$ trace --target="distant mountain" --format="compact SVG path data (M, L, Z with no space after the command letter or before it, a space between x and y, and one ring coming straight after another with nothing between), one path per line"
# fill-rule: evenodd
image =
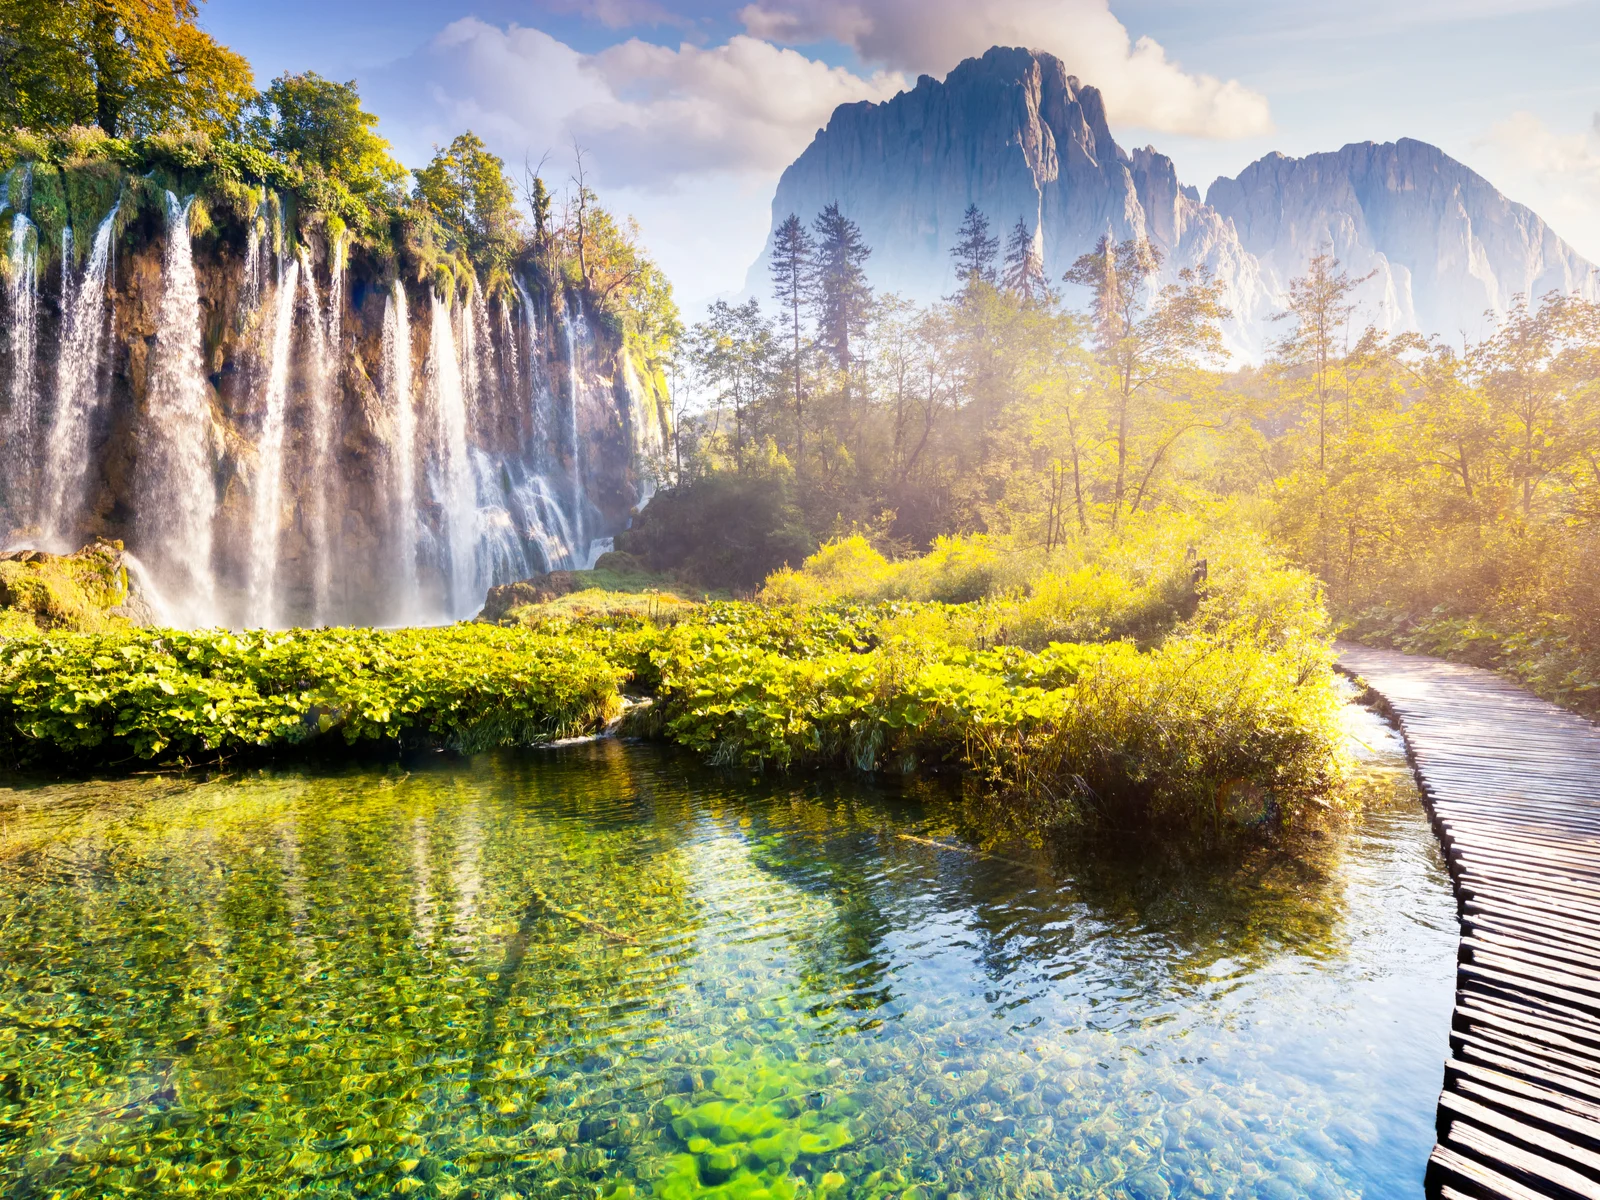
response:
M860 226L873 254L867 268L875 286L928 302L956 287L948 253L968 204L977 204L1003 238L1020 218L1035 234L1053 279L1106 233L1119 240L1141 234L1162 250L1169 275L1186 266L1207 265L1223 283L1235 316L1227 331L1230 348L1244 358L1258 359L1272 334L1268 319L1312 253L1327 244L1355 275L1376 272L1358 295L1362 318L1391 331L1416 330L1457 340L1485 331L1484 310L1503 312L1515 294L1538 295L1553 288L1600 295L1600 274L1529 209L1507 199L1483 178L1425 142L1364 143L1298 160L1272 153L1233 179L1217 179L1202 202L1197 189L1180 185L1173 162L1150 147L1127 152L1112 138L1098 89L1082 84L1048 53L997 47L956 67L942 83L928 76L887 102L843 105L781 178L772 206L773 227L792 211L808 217L835 200ZM766 291L765 255L750 271L748 291Z
M1367 317L1390 331L1415 330L1456 340L1484 333L1486 312L1503 313L1516 295L1538 296L1553 289L1596 296L1596 269L1528 208L1507 198L1483 178L1430 144L1403 138L1392 144L1359 143L1297 160L1274 153L1250 165L1237 179L1218 178L1207 191L1206 204L1232 224L1242 246L1256 258L1266 291L1278 296L1319 246L1330 245L1352 274L1376 273L1361 293Z

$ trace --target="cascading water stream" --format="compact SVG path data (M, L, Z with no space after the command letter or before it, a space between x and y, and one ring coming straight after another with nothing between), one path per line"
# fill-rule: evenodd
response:
M90 453L90 424L101 401L100 380L101 357L107 326L106 290L112 235L119 208L115 206L98 227L79 280L73 284L70 272L70 232L64 232L62 326L57 364L56 405L45 439L40 524L42 539L63 552L77 549L72 537L84 500L83 494Z
M174 616L195 627L217 623L216 588L212 567L213 521L218 501L212 461L213 419L203 365L199 291L192 255L188 219L193 197L181 203L171 191L166 193L168 234L163 259L163 284L140 452L139 550L171 599Z
M400 588L397 617L401 622L419 618L420 590L417 568L418 512L416 486L416 423L411 384L412 361L410 327L406 295L400 280L393 281L385 311L382 348L383 395L388 406L394 431L389 469L390 515L393 522L394 552L398 560Z
M257 206L250 219L247 236L243 298L246 311L252 311L259 305L264 284L265 254L264 237L268 230L269 216L268 201L264 197Z
M330 348L337 355L339 328L338 306L342 277L340 262L342 239L331 248L331 273L328 313L324 322L309 256L303 251L301 257L301 277L308 317L310 383L309 446L310 469L301 487L308 500L305 518L313 559L312 573L313 623L325 624L330 611L333 569L329 495L335 479L332 460L334 409L331 391L336 375L336 365L330 357Z
M570 295L567 299L563 332L567 354L569 386L568 407L568 447L570 454L569 472L571 499L569 511L574 538L573 553L575 559L586 554L585 525L585 503L586 499L579 427L579 407L582 390L582 370L579 347L580 341L587 342L587 329L582 324L583 316L580 302L575 311Z
M432 299L428 376L429 398L435 420L435 450L434 495L441 508L448 560L447 615L452 619L467 616L480 598L473 595L476 582L477 501L467 441L468 418L462 368L452 324L452 309L436 292Z
M9 339L11 370L4 420L0 420L0 438L3 442L4 481L0 485L0 505L8 511L13 531L29 523L33 512L37 425L38 237L33 223L20 212L13 219L9 251Z
M371 294L347 262L345 239L330 240L327 280L316 279L309 256L283 250L282 215L269 194L239 233L243 252L226 275L190 245L191 201L165 196L167 237L151 246L161 274L138 245L125 292L110 288L119 248L117 209L100 221L90 245L63 240L59 306L54 272L40 280L38 235L25 214L12 220L1 334L26 351L0 368L0 531L66 554L94 535L124 538L140 557L144 591L165 599L161 619L190 628L221 623L274 627L290 620L411 622L471 616L489 586L539 570L585 567L613 527L599 523L630 484L613 481L611 454L588 454L582 426L614 402L622 430L631 423L632 397L598 379L609 370L575 296L535 300L519 278L510 297L432 297L430 333L414 338L405 287L395 280L384 298L381 363L363 363L365 317L344 331L345 304ZM123 366L124 312L154 329ZM362 405L368 371L378 383L381 412ZM39 345L60 312L58 343Z
M275 624L277 613L276 573L278 564L283 468L283 445L286 424L295 304L301 265L295 261L278 282L264 412L257 444L256 468L252 484L253 496L250 544L247 625L267 628Z

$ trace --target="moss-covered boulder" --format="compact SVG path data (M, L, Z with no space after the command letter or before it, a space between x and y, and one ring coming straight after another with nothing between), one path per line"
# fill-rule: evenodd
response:
M149 623L152 615L131 582L120 541L98 541L71 555L59 555L28 549L0 552L0 637L15 636L43 630L72 630L101 633L123 625Z

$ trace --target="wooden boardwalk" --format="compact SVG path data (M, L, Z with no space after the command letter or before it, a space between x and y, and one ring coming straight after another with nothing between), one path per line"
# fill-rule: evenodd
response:
M1431 817L1445 851L1457 895L1462 934L1451 1044L1437 1116L1438 1141L1427 1167L1427 1195L1448 1198L1582 1197L1600 1200L1600 729L1485 670L1357 646L1341 646L1341 663L1386 700L1401 724Z

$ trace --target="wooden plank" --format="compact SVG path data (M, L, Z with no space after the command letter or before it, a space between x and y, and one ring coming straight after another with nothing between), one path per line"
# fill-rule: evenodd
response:
M1457 992L1438 1123L1441 1135L1427 1166L1427 1191L1443 1200L1575 1196L1600 1200L1600 729L1479 668L1361 647L1341 647L1340 666L1385 698L1400 729L1456 890L1462 930Z
M1470 1194L1443 1183L1438 1184L1439 1200L1483 1200L1484 1196L1496 1200L1549 1200L1548 1194L1534 1191L1447 1147L1436 1146L1429 1160L1429 1175L1441 1178L1453 1176L1471 1186L1473 1190Z
M1524 1175L1563 1190L1556 1195L1571 1194L1590 1200L1600 1200L1600 1184L1561 1161L1561 1139L1499 1115L1446 1091L1441 1097L1441 1108L1457 1110L1465 1108L1482 1113L1492 1121L1493 1132L1461 1119L1450 1120L1445 1137L1447 1144L1484 1161L1493 1169ZM1524 1145L1506 1140L1506 1133Z

